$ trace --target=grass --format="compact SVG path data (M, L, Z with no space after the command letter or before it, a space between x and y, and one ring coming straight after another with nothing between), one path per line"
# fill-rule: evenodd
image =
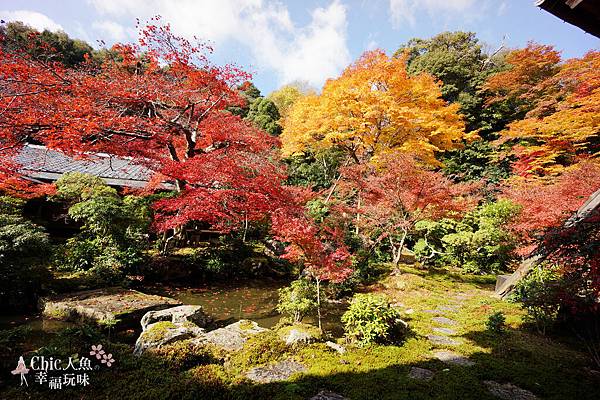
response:
M287 348L275 332L267 332L250 340L242 351L231 356L205 357L201 361L176 352L189 351L189 346L175 346L168 350L168 357L145 355L141 357L132 356L130 346L114 343L72 330L51 340L49 345L67 354L84 351L91 344L102 343L114 354L117 361L112 370L104 369L94 373L92 383L88 388L50 393L35 386L28 388L18 388L18 379L5 373L16 366L17 354L33 355L18 346L6 346L2 380L10 384L0 390L0 398L29 399L73 398L90 399L118 398L123 399L187 399L200 398L225 399L308 399L322 389L333 391L352 399L493 399L482 382L492 380L502 383L510 382L537 395L541 400L596 399L600 379L588 371L591 364L585 353L570 344L529 331L523 323L524 314L518 305L491 298L494 277L463 275L442 271L426 271L404 266L399 274L387 277L364 290L385 293L410 325L412 333L401 345L358 348L347 345L348 351L342 356L321 343ZM476 363L470 367L447 365L432 357L435 348L425 337L433 332L432 315L426 311L449 304L456 305L457 312L446 311L446 316L458 321L456 337L463 342L451 350L468 357ZM295 375L288 381L266 384L254 384L245 379L245 372L251 367L290 358L304 363L309 369L306 373ZM486 328L487 317L496 312L502 312L506 318L505 333L490 333ZM428 368L436 373L429 383L408 378L411 367Z

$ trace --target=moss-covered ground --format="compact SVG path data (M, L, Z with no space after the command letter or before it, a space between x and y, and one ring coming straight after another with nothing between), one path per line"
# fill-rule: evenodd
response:
M276 334L269 332L253 337L238 354L195 357L179 353L187 351L200 351L192 346L179 345L155 355L133 356L130 345L108 342L106 337L89 328L72 329L50 338L46 347L38 350L37 354L57 355L84 354L91 344L103 343L117 361L112 367L90 372L92 382L88 387L50 392L32 383L28 388L18 386L20 380L8 372L15 367L18 356L23 353L26 359L32 355L27 347L26 332L6 334L0 340L2 354L1 399L302 399L310 398L323 388L353 399L494 399L482 382L488 380L514 384L533 393L541 399L568 400L599 399L600 380L586 354L577 342L566 337L544 336L530 329L523 321L524 314L519 305L491 298L494 277L455 274L445 271L434 272L405 267L397 274L388 277L362 290L386 293L399 309L412 331L402 344L356 348L348 345L346 354L339 354L321 343L292 347L285 346ZM459 345L446 348L469 358L475 364L471 366L448 365L434 358L432 352L445 346L433 346L425 335L434 333L432 318L441 315L456 321L454 337L461 341ZM245 378L245 372L251 367L290 358L303 363L308 367L307 372L293 376L288 381L256 385ZM488 316L497 311L505 313L507 326L504 333L491 333L486 330ZM412 367L426 368L436 373L431 381L413 380L407 375ZM430 311L448 305L450 309L437 314Z

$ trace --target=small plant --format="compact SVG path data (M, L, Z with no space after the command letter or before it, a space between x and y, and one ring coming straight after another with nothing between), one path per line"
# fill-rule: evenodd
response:
M494 313L489 316L486 322L486 327L488 331L495 333L501 333L505 332L506 326L505 324L506 320L504 313L500 311Z
M543 264L533 270L516 285L514 292L512 296L512 300L520 302L522 307L527 311L527 319L535 324L538 332L545 334L548 328L554 324L557 318L560 305L560 299L559 295L561 282L557 267Z
M299 323L310 312L316 309L317 305L316 296L316 289L307 279L299 279L291 283L289 287L283 288L279 290L279 302L277 308L278 312L290 315L293 319L294 323Z
M353 341L359 346L363 346L375 343L390 342L396 340L400 335L400 331L403 326L403 322L400 318L399 312L390 305L386 297L380 295L366 294L356 294L353 298L349 308L343 315L341 319L344 325L346 336Z

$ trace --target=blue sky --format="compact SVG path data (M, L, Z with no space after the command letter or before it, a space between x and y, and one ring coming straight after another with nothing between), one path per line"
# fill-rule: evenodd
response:
M577 57L592 49L600 49L600 40L574 27L535 7L532 0L311 0L299 1L249 0L3 0L0 4L0 18L7 20L22 20L37 28L63 29L71 36L83 39L97 47L97 40L102 39L109 45L117 41L131 41L136 38L135 19L146 20L155 15L161 15L179 34L190 37L194 35L212 42L215 49L212 59L216 63L234 63L253 73L255 82L264 95L284 84L296 80L303 80L318 88L328 78L337 76L342 69L367 49L380 48L391 54L403 43L414 37L426 38L447 30L461 30L474 31L489 48L495 49L502 43L510 47L522 47L530 40L553 45L562 52L564 58Z

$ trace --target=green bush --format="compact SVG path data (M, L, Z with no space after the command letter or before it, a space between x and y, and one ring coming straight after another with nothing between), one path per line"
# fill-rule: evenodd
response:
M518 282L511 296L511 300L520 302L522 307L527 311L527 319L534 324L539 332L544 334L556 321L560 307L560 300L559 295L561 288L561 279L558 271L558 267L542 264L531 271L522 280Z
M300 322L307 314L317 308L316 295L316 290L315 286L305 279L299 279L291 283L289 287L286 287L279 290L279 301L277 307L277 311L284 314L287 314L294 319L292 320L296 323Z
M112 188L106 185L100 178L80 173L65 174L56 182L57 192L55 199L69 204L68 214L73 220L81 224L80 233L69 239L61 248L56 263L58 268L72 272L84 272L93 280L112 284L135 266L143 262L143 250L148 247L147 230L150 223L150 213L147 200L141 197L131 196L122 197Z
M341 319L344 325L344 329L347 337L359 346L363 346L375 343L393 342L399 338L403 327L401 321L399 312L390 305L386 297L381 295L367 294L356 294L353 298L349 308L343 315Z
M439 221L420 220L415 226L418 239L413 249L416 256L422 263L437 266L452 266L462 268L465 272L476 273L484 273L504 271L513 258L513 251L516 245L516 238L503 227L519 214L520 207L506 200L499 201L486 204L465 215L462 220L443 219Z
M25 219L22 214L23 201L3 196L0 200L0 303L7 308L16 308L35 304L35 298L41 288L42 284L48 277L45 265L46 261L45 257L49 252L49 245L48 236L42 228Z
M506 326L505 324L506 320L505 315L499 311L494 313L489 316L486 322L486 327L488 331L495 333L504 333Z

